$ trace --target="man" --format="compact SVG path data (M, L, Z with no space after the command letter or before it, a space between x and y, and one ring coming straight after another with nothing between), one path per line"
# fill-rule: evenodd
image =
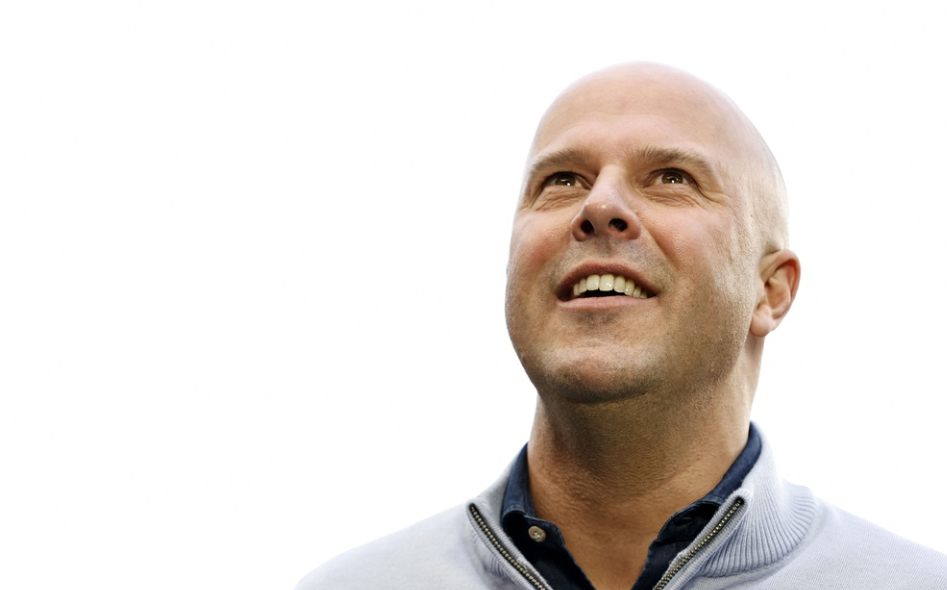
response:
M749 420L765 340L791 308L800 277L799 260L787 247L786 196L777 163L753 125L724 94L686 73L653 64L629 64L595 73L569 86L544 115L531 148L513 230L508 270L507 321L514 348L539 395L534 424L527 447L498 482L474 501L332 560L303 580L298 588L486 588L636 590L656 588L947 588L947 557L909 542L815 499L809 491L778 480L769 447Z

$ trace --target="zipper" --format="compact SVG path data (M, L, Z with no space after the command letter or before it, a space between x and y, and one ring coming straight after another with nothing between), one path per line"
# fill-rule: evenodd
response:
M538 590L550 590L526 568L516 560L514 556L510 554L500 541L496 537L475 506L471 503L469 510L474 519L489 541L502 556L528 581Z
M718 535L732 518L741 508L744 504L743 498L738 498L730 509L710 532L695 546L685 555L678 562L675 566L666 573L654 588L654 590L663 590L680 570L704 547L716 536Z
M727 512L710 532L671 569L662 578L653 590L663 590L677 574L715 537L721 532L732 518L743 506L745 501L739 497ZM504 558L527 580L538 590L550 590L511 555L496 537L475 506L471 503L469 510L474 519L489 541Z

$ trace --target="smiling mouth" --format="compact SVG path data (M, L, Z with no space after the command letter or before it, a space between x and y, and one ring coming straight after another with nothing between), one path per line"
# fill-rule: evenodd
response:
M607 274L593 274L581 279L573 285L571 300L581 298L620 296L627 296L642 299L654 296L631 280L619 275Z

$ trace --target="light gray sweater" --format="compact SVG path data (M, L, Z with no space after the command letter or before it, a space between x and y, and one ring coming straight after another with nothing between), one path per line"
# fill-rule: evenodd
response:
M906 540L815 498L808 489L789 484L778 479L769 447L764 438L761 456L740 487L735 491L693 543L675 558L657 588L662 590L689 589L845 590L902 589L947 590L947 556ZM295 590L411 590L428 589L447 590L490 589L553 590L524 558L499 525L499 516L509 471L477 498L396 533L336 557L307 575Z

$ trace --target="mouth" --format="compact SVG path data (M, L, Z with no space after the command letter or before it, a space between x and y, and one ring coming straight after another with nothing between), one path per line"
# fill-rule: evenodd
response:
M653 293L649 292L640 285L638 285L632 280L620 275L612 274L592 274L582 278L572 286L571 297L567 300L598 297L632 297L642 299L653 297Z

